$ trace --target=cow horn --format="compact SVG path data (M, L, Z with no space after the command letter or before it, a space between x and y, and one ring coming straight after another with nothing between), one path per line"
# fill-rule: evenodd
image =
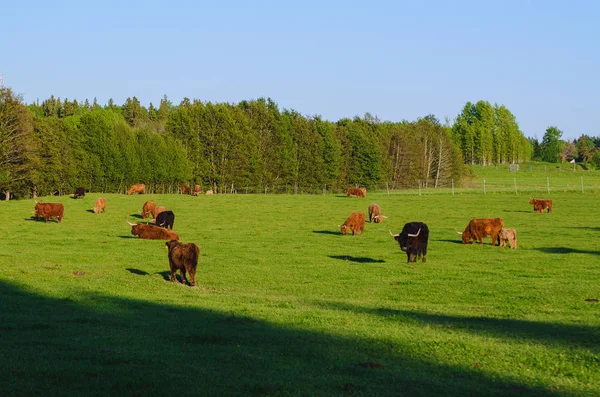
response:
M421 229L420 227L418 231L416 234L408 234L408 237L418 237L420 233Z
M394 238L398 236L400 235L398 234L394 235L391 231L391 230L388 229L391 236Z
M134 226L138 224L136 224L130 223L126 218L126 221L130 226Z
M464 232L455 231L459 234L462 235L463 233Z
M385 216L381 215L382 218L386 218L387 220L388 216Z

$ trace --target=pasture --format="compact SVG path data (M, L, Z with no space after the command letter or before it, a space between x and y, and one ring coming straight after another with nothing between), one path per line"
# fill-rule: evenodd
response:
M0 202L0 269L0 388L4 395L428 395L600 395L600 193L596 192L552 192L554 207L552 213L534 214L526 194L448 195L367 193L366 199L332 195L220 195L196 197L176 195L108 195L105 215L89 212L99 194L90 192L85 198L46 197L39 200L65 204L63 223L31 220L34 200ZM176 213L174 228L184 242L197 242L201 251L195 288L168 282L168 261L164 241L141 240L131 235L125 220L138 221L143 202L152 199ZM489 236L483 246L462 245L459 234L473 217L499 217L518 232L518 250L491 246ZM387 230L398 233L409 220L428 223L430 235L427 263L409 263ZM381 224L367 224L363 236L342 236L338 227L352 211L366 211L371 202L378 203L387 219Z

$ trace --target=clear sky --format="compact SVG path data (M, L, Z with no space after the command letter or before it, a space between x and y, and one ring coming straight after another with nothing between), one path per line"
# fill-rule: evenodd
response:
M4 74L4 85L23 95L27 104L53 96L80 100L96 98L102 106L111 98L119 105L135 95L143 105L158 104L164 93L176 105L185 97L204 101L236 103L247 98L271 97L281 107L333 121L369 112L383 120L402 121L433 114L443 122L447 116L452 122L467 101L485 100L506 106L515 116L524 134L541 139L548 125L562 129L564 140L584 135L600 136L597 118L600 107L600 1L497 0L493 1L248 1L44 1L7 1L0 5L0 74Z

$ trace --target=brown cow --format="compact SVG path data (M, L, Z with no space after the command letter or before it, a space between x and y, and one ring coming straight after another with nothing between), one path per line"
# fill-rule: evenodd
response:
M199 196L202 190L202 187L201 186L196 184L194 187L194 196Z
M145 184L135 184L131 186L127 193L129 195L136 194L134 193L144 194L145 192Z
M381 215L381 210L378 204L373 203L368 207L369 219L370 223L373 222L378 223L382 223L384 218L388 218L385 216Z
M175 282L177 281L176 276L176 271L179 270L183 282L187 284L186 271L190 276L189 284L194 287L195 283L195 276L200 250L196 244L192 243L183 244L175 240L172 240L165 243L168 248L168 254L170 269L170 281Z
M57 218L58 223L62 223L61 222L64 216L64 205L61 203L42 203L36 201L35 208L35 212L34 217L38 218L42 217L45 218L46 223L53 217Z
M364 188L348 188L347 191L347 197L351 197L353 196L363 198L365 198L366 193L366 189Z
M492 245L496 245L499 240L499 234L504 225L504 221L500 218L474 218L469 223L463 232L457 232L458 234L462 234L463 245L469 243L472 238L474 245L477 239L482 246L482 238L489 236L492 236Z
M341 231L343 235L346 235L349 229L352 233L352 235L358 234L362 234L364 230L365 224L365 214L362 212L353 212L346 220L343 225L339 225Z
M179 240L179 235L175 232L171 230L163 228L159 226L140 223L141 224L137 224L131 223L128 220L127 223L132 226L131 231L132 235L137 235L140 239L163 240Z
M499 234L500 246L505 247L508 241L510 244L510 248L512 249L516 249L517 247L517 233L515 229L509 228L505 228L501 229Z
M186 185L182 185L181 188L181 194L190 194L190 186Z
M166 208L163 206L156 206L153 211L153 221L155 222L157 215L161 213L162 212L166 211Z
M154 216L154 211L156 207L156 203L153 201L147 201L143 204L142 213L142 219L145 219L151 216L155 217Z
M552 211L552 200L537 200L533 198L531 198L529 202L531 204L534 206L534 211L537 212L541 213L544 209L547 209L547 213Z
M104 213L106 209L106 198L101 197L96 200L96 201L93 209L94 213L100 213L100 212Z

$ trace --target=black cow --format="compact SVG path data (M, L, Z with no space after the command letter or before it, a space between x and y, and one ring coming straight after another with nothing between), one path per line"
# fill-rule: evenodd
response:
M86 197L85 196L85 189L82 187L78 187L80 188L77 188L73 196L75 199L80 198Z
M164 228L168 228L172 230L173 229L174 219L174 214L172 211L168 210L169 211L163 211L161 212L157 215L155 224Z
M420 222L411 222L405 224L400 234L392 234L391 230L390 233L395 240L398 241L401 250L407 252L408 263L417 261L417 257L422 256L422 263L426 263L427 246L428 242L429 232L428 226L424 223Z

